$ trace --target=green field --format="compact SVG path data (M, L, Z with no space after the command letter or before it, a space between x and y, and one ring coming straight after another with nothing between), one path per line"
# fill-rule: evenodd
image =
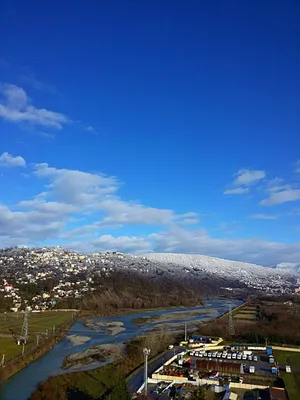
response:
M255 306L253 306L245 305L241 307L233 313L233 318L238 322L249 323L253 323L257 321L257 310Z
M62 324L72 317L73 312L63 311L48 311L50 312L32 313L29 314L28 327L29 336L26 348L30 347L36 343L36 335L46 335L46 329L49 333L53 331L53 326L57 330ZM16 344L11 332L10 329L14 331L16 334L20 334L22 327L24 314L20 313L8 313L6 314L0 314L0 355L5 354L6 361L15 356L21 354L21 347Z
M128 394L124 376L118 372L114 363L103 367L88 371L70 373L51 377L41 385L38 388L32 396L36 400L47 400L67 398L67 394L76 394L77 398L97 399L118 400L128 400Z
M300 374L295 374L291 373L281 372L280 375L284 380L287 392L288 392L289 400L299 400L300 386ZM295 353L287 351L275 350L274 353L275 359L281 366L288 365L292 367L290 368L296 367L300 368L300 353Z

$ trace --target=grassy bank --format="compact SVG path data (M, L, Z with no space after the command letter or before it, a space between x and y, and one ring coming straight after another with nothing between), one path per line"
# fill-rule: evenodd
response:
M48 312L30 313L28 323L29 327L28 332L29 334L27 343L25 347L25 351L36 343L38 334L40 337L40 341L48 335L53 334L53 330L58 331L62 325L72 317L73 313L66 311L46 311ZM0 314L0 355L4 354L7 363L12 358L21 354L22 346L18 346L12 334L13 332L18 336L21 332L24 314L20 313L8 313L6 314Z
M61 340L68 330L74 323L76 316L73 317L73 314L68 314L68 319L64 320L67 315L57 315L55 319L53 315L42 315L40 321L34 325L40 328L48 325L55 320L61 322L61 325L57 328L55 333L51 333L49 338L41 338L38 346L29 342L25 348L25 353L23 357L20 353L22 346L18 346L13 342L11 338L1 338L4 344L3 349L12 355L18 349L17 355L7 361L5 367L0 367L0 384L6 381L10 377L46 353L60 340ZM7 343L4 343L6 339Z
M289 398L289 400L299 400L300 386L300 375L291 373L284 372L280 372L280 376L284 379L284 381ZM295 353L287 351L282 350L275 350L274 352L275 358L278 363L283 366L287 365L291 366L293 371L293 367L300 367L300 353Z
M41 384L31 397L31 400L52 399L57 399L61 400L70 399L84 399L88 400L93 399L122 400L128 400L128 394L124 376L117 371L115 363L97 369L81 372L74 372L50 378L45 382Z

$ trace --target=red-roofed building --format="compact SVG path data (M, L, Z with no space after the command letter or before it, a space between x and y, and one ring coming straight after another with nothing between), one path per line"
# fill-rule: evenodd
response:
M5 292L9 292L13 289L13 285L11 284L5 283L4 286Z

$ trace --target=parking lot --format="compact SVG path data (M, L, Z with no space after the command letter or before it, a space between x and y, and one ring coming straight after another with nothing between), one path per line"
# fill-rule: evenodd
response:
M197 365L197 360L202 360L213 361L219 364L229 364L227 363L243 365L243 372L257 375L266 376L275 376L271 369L274 364L269 364L269 358L264 352L252 351L243 350L245 351L229 351L231 350L207 351L203 350L197 351L193 350L189 352L189 356L191 365Z

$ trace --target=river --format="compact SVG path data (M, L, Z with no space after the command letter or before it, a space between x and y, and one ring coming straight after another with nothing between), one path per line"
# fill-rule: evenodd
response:
M207 314L185 319L184 322L189 322L189 327L193 322L204 321L212 317L216 317L228 311L229 301L223 298L215 298L213 299L206 299L206 305L199 307L187 308L183 308L164 310L150 311L119 316L101 317L92 318L98 322L110 322L115 321L122 322L124 330L117 335L113 336L103 331L100 332L84 326L81 320L77 321L70 329L67 335L74 335L87 336L90 340L84 344L74 345L65 337L53 347L50 351L40 358L30 364L19 372L14 375L1 386L0 391L0 400L27 400L38 385L41 382L52 376L70 372L61 369L62 363L65 357L73 353L82 351L94 346L104 344L123 343L142 333L160 324L156 322L150 323L142 327L136 326L131 319L155 315L159 315L171 313L178 311L207 310ZM234 299L231 306L236 307L243 302ZM168 321L168 324L176 321L174 320ZM181 322L177 318L176 323Z

